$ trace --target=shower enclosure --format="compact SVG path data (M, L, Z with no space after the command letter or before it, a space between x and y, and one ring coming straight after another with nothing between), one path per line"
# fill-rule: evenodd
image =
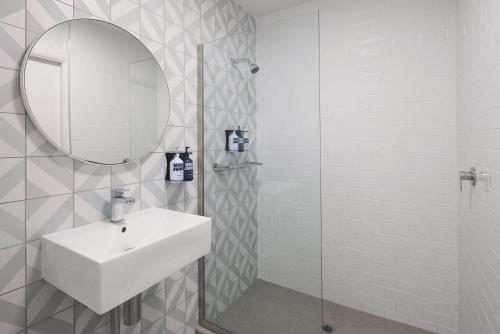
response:
M200 93L204 102L201 110L202 130L203 196L199 206L199 213L213 218L212 250L200 263L199 277L200 293L200 324L216 333L250 334L305 333L322 333L323 327L321 265L321 169L319 98L319 39L317 10L301 15L260 25L257 35L253 32L234 34L200 46ZM239 127L243 131L248 131L249 149L241 152L226 152L226 135Z

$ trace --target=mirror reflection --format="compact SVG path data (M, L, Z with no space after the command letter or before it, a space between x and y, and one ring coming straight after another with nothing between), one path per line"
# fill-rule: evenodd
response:
M62 23L45 32L33 45L25 57L22 76L23 96L27 109L35 125L47 138L50 142L61 150L78 159L101 164L119 164L135 160L151 151L163 136L169 116L169 91L162 69L152 54L137 38L124 30L108 23L89 19L79 19Z

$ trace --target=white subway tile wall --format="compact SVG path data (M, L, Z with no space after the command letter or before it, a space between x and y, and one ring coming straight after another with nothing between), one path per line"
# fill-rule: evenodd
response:
M456 77L455 1L449 0L422 0L357 1L333 0L320 3L322 148L323 196L323 264L324 298L337 303L439 333L457 333L457 233ZM467 331L463 333L487 333L479 331ZM482 57L472 65L481 64ZM481 1L491 5L495 1ZM469 290L476 295L480 290Z
M109 333L109 316L99 316L43 281L40 275L40 238L42 234L83 225L102 219L107 219L111 186L127 186L138 202L131 210L156 206L196 213L198 195L195 183L173 186L164 182L165 166L162 153L183 144L190 145L197 152L197 93L197 44L243 32L248 37L237 45L247 51L247 42L255 41L255 20L234 0L84 0L4 0L0 4L0 334L24 333L51 334ZM171 92L172 108L169 128L164 142L148 157L139 162L117 167L98 167L72 160L46 142L26 116L20 99L19 82L19 68L24 51L28 45L40 32L65 19L91 17L113 22L140 37L164 67ZM197 266L195 262L143 293L143 320L131 329L122 324L122 333L136 333L193 334L198 321Z
M500 163L499 157L500 147L500 93L499 89L500 75L499 41L497 36L500 32L500 5L499 1L475 0L458 0L458 7L458 138L459 170L468 170L471 166L491 175L491 185L489 189L484 177L474 189L464 182L464 190L459 196L459 321L460 333L500 333L499 293L500 289Z

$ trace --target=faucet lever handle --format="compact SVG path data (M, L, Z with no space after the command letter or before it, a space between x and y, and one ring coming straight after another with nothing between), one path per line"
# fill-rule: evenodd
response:
M118 198L122 196L127 192L130 190L126 188L114 188L116 189L112 189L112 197L114 198Z

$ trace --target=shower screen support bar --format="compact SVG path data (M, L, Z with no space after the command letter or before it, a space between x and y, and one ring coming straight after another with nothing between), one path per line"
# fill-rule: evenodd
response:
M245 163L241 164L227 165L223 165L216 163L213 164L213 168L215 172L219 172L236 169L245 168L250 166L251 165L256 165L261 166L264 164L260 162L256 162L248 161Z

